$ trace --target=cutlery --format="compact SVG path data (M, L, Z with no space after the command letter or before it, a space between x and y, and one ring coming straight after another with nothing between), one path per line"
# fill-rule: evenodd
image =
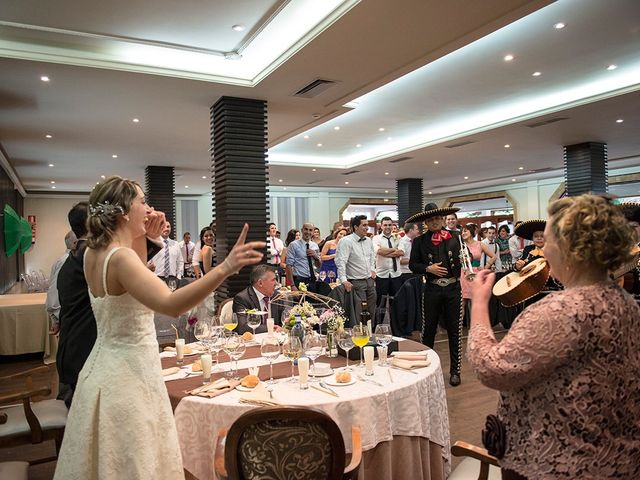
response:
M336 396L338 396L337 392L328 386L324 381L320 381L319 383L320 387L321 387L330 392Z
M394 383L394 380L392 374L390 370L387 370L389 378L391 383Z
M396 369L399 370L416 375L419 373L412 370L409 370L395 366L392 365L390 368Z
M358 379L365 382L369 382L381 387L384 387L384 385L372 379L369 379L364 377L360 375L357 375Z
M279 406L279 404L278 403L265 400L256 400L246 399L240 398L239 403L252 405L261 406Z
M310 385L310 387L321 392L328 394L335 397L339 397L340 396L336 393L314 385Z

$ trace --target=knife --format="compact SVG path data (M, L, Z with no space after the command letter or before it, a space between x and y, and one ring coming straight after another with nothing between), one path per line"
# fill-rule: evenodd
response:
M310 387L324 393L331 395L335 397L339 397L340 396L336 393L314 385L312 384Z
M319 384L322 388L330 392L336 396L336 397L339 396L336 391L330 388L324 381L320 381Z
M372 379L369 379L364 377L360 375L358 375L358 377L361 381L373 383L374 384L381 387L384 387L384 385Z
M399 370L416 375L418 375L418 372L411 370L409 370L392 365L391 365L390 369L391 368Z

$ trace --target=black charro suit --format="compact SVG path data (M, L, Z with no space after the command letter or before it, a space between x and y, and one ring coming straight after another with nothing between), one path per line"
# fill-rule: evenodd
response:
M253 287L250 286L240 292L233 298L233 312L238 314L238 325L235 330L237 333L241 334L248 331L252 333L252 329L247 324L247 318L244 312L248 310L254 309L258 311L262 311L262 306ZM282 307L278 305L270 304L270 309L276 325L280 325L281 323ZM267 331L266 322L265 321L256 329L256 333L263 333Z

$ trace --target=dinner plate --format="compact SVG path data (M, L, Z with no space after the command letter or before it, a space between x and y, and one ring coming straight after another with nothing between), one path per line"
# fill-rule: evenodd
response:
M315 373L312 368L309 371L309 375L315 377L324 377L332 375L334 372L334 370L330 368L325 370L321 370L317 373Z
M328 385L341 387L339 386L346 386L355 384L357 380L356 379L352 377L351 381L346 383L340 383L336 381L334 377L330 378L327 378L327 379L323 381Z
M237 387L236 385L236 390L243 392L252 392L256 387L251 388L240 385L238 385Z

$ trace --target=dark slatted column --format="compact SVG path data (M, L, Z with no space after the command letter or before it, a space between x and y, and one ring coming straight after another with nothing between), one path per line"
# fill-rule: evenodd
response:
M422 211L423 193L423 180L420 178L408 178L404 179L400 179L396 181L399 228L402 228L406 219L412 215L421 211Z
M248 241L255 240L264 241L269 209L267 195L268 181L267 142L267 105L264 101L227 97L223 97L211 107L211 119L213 195L213 216L216 226L216 256L217 264L221 264L235 243L244 223L248 223L250 227ZM250 284L249 279L251 268L243 268L239 274L228 278L218 289L216 297L220 301L233 296Z
M145 170L146 194L148 204L156 209L165 213L167 221L170 222L172 229L170 237L175 239L176 224L175 219L175 182L174 167L154 166L147 166Z
M608 174L607 143L588 142L564 147L564 171L566 190L569 197L591 192L596 193L606 193L608 190Z

